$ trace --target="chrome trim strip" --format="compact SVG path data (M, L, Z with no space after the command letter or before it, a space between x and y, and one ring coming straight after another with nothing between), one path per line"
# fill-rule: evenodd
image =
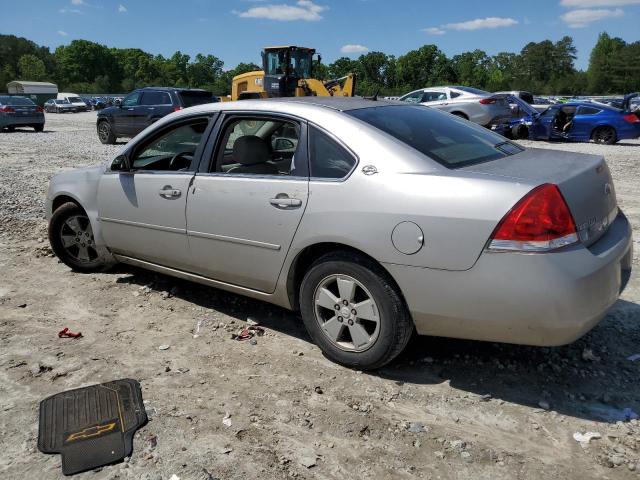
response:
M277 251L281 250L282 247L279 245L262 242L246 239L202 232L194 231L187 230L187 235L195 237L216 240L224 242L234 243L262 248Z
M113 256L119 262L144 268L161 273L192 281L210 286L245 295L253 298L262 299L270 299L272 294L215 280L196 274L160 265L150 262L114 253Z
M131 226L156 230L169 232L174 233L180 233L185 234L187 230L178 228L157 225L118 219L109 218L105 217L99 217L99 221L111 223L121 224Z

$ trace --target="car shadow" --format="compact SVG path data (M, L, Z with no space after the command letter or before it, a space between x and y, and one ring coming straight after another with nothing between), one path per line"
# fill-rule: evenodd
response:
M37 132L31 127L16 127L13 131L9 131L6 133L10 133L31 134L42 134L53 133L56 131L52 130L44 130L41 132Z
M620 299L602 322L588 334L570 345L548 348L433 337L414 336L403 354L387 366L379 370L364 373L401 384L432 385L448 382L452 388L480 396L485 400L499 400L539 409L543 407L571 417L610 423L627 419L634 413L640 414L640 360L634 361L628 359L631 355L640 354L640 305ZM239 295L129 266L119 265L115 271L129 274L118 279L118 283L146 286L157 292L171 292L173 296L207 309L212 309L242 322L250 318L264 327L292 337L311 342L298 313Z

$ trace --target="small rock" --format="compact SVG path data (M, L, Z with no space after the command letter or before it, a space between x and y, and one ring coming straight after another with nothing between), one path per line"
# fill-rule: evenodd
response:
M624 463L624 459L622 456L618 455L613 455L609 457L609 459L610 463L614 466L617 467L623 464Z
M410 423L407 429L410 433L421 433L425 432L425 428L423 423L419 422L413 422L411 423Z
M307 468L311 468L315 466L316 466L316 462L317 458L314 454L309 456L304 456L299 459L299 463L303 466Z
M320 395L323 394L323 391L321 387L320 386L316 386L314 389L315 393Z
M490 401L492 399L492 395L490 394L486 394L481 396L481 401L486 402Z
M587 432L583 434L579 432L577 432L573 434L574 441L575 440L583 445L587 445L594 439L598 439L602 438L601 434L597 432Z
M27 304L25 303L21 303L23 304L19 304L18 303L17 308L26 308L27 306Z
M472 461L472 458L470 453L466 451L462 451L460 455L464 460L468 462Z
M252 345L257 345L258 343L256 339L255 338L251 338L249 343Z
M437 458L442 459L444 459L445 455L444 452L440 451L435 451L434 454Z
M588 361L596 363L600 361L600 358L594 354L592 350L590 349L585 348L582 353L582 358L584 361Z
M223 425L230 427L232 426L231 415L232 414L226 413L225 416L222 421Z
M251 326L255 326L259 325L259 322L255 320L250 317L248 317L247 320L247 325Z
M157 348L162 351L167 350L170 348L170 345L161 345Z
M191 370L188 368L182 367L177 369L178 372L183 374L188 372Z
M550 410L550 404L549 402L544 400L540 400L538 403L538 406L543 409L546 410Z

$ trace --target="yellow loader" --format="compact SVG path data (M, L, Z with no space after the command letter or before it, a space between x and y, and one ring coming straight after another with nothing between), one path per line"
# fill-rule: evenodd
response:
M293 46L266 47L262 53L263 70L245 73L232 78L232 94L222 99L223 101L261 98L284 97L322 96L353 97L355 90L355 74L349 74L341 78L327 81L323 81L313 78L313 68L315 49ZM322 59L318 56L318 63Z

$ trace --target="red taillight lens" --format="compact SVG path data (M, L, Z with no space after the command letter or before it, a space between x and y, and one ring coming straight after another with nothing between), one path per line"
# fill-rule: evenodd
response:
M503 250L541 252L553 250L577 242L578 238L575 223L571 213L561 193L556 185L550 184L543 184L530 192L513 207L502 220L493 234L488 248L492 250Z
M44 111L44 109L42 107L38 106L36 108L36 112L41 113L45 112Z
M480 99L479 103L485 105L491 104L495 104L496 103L496 99L490 98Z
M182 110L182 107L178 106L177 106L175 107L174 108L174 112L176 112Z
M5 113L15 113L15 109L9 106L3 106L1 107L0 108L0 112Z
M623 118L626 121L630 123L640 123L640 118L634 113L629 113L631 114L624 115Z

